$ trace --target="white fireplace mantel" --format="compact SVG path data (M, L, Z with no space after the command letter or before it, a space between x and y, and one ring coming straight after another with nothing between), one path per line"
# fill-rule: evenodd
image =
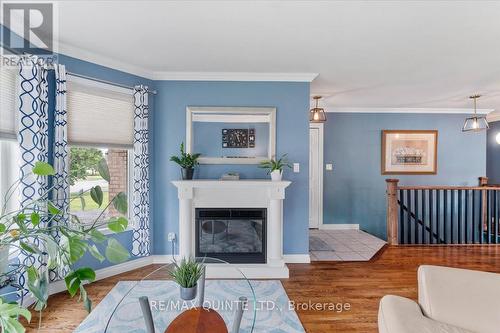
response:
M285 188L290 185L291 181L251 180L226 181L216 180L184 180L171 182L178 188L179 210L179 257L195 256L195 208L267 208L267 238L266 243L267 251L266 264L235 264L248 278L288 278L288 271L283 258L283 201L285 197Z

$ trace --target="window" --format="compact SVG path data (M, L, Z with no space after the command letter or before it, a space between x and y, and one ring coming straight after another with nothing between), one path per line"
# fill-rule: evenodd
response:
M0 139L16 139L16 131L15 116L16 86L16 82L17 78L16 71L14 68L6 66L0 66Z
M112 205L101 214L102 210L108 205L109 200L121 192L128 193L130 192L129 176L130 172L129 162L132 151L128 149L112 148L103 148L70 146L70 212L78 217L82 223L88 224L93 222L98 218L101 220L105 220L111 216L115 216L119 214ZM110 183L101 177L95 167L98 161L103 158L106 159L110 173ZM103 192L103 203L100 208L90 197L89 189L98 185L101 187ZM79 194L82 194L83 200L79 199ZM129 203L132 197L128 194Z
M92 223L95 219L106 220L109 216L119 214L112 205L101 215L102 209L108 205L110 199L120 192L127 193L129 207L132 200L130 181L132 177L131 169L133 140L133 119L134 105L131 91L105 84L70 76L68 83L67 103L68 117L68 135L70 162L70 195L71 199L70 208L71 213L77 215L82 223ZM95 185L101 186L104 198L102 206L98 207L91 198L88 190ZM101 177L95 167L98 161L102 158L106 159L110 173L110 179L109 183ZM84 202L76 198L79 193L83 193Z
M19 150L16 140L15 109L15 96L17 75L16 74L16 68L1 65L0 68L0 172L0 211L6 205L6 211L15 211L19 206L17 198L18 191L12 195L6 204L5 197L10 187L19 177L19 168L18 164ZM1 56L0 58L3 64L3 59Z

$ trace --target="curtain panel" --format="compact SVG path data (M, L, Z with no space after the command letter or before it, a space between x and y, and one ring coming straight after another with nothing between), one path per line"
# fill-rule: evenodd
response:
M47 195L49 188L47 177L37 177L32 174L32 169L37 161L48 162L48 92L47 69L35 56L23 56L20 60L19 77L17 84L16 116L18 120L18 130L17 135L20 151L20 181L19 185L20 201L20 207L26 207L41 197ZM19 261L26 266L34 266L38 268L45 265L43 257L20 250ZM25 273L19 276L19 283L26 291L27 278ZM33 243L39 245L38 239L32 239Z
M53 163L55 174L53 178L52 200L55 206L63 212L63 218L56 223L68 223L69 213L70 188L69 185L69 158L67 132L68 134L67 110L66 71L65 66L60 64L54 66L55 76L55 101L54 124ZM68 267L60 267L57 269L51 270L49 274L50 282L61 279L68 273ZM60 238L58 231L54 231L56 239Z
M150 238L149 197L149 153L148 148L149 140L148 121L149 115L148 96L147 87L142 85L134 87L134 134L133 157L133 226L134 224L132 254L135 256L146 256L150 255Z

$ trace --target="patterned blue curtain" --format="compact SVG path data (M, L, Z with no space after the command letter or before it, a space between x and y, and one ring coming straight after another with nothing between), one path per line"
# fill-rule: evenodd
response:
M36 199L46 195L48 191L48 181L47 177L35 177L31 171L36 161L41 161L48 162L48 93L47 70L39 61L36 57L30 56L23 56L20 61L19 77L17 89L18 93L17 109L18 113L18 139L20 150L20 178L21 180L19 188L20 196L20 206L23 207L29 206ZM34 266L38 268L45 265L43 257L21 251L19 258L20 262L29 266ZM19 278L19 282L21 286L26 286L26 276L22 274ZM33 239L34 243L38 245L38 239Z
M133 211L134 225L132 254L135 256L146 256L150 255L150 230L149 207L149 156L148 145L149 141L148 122L149 112L147 86L135 86L134 93L134 103L135 107L134 116L134 139L133 174Z
M65 212L63 219L58 223L67 223L69 214L69 161L67 134L67 110L66 73L65 65L56 65L54 69L56 82L55 93L54 137L53 152L55 176L53 178L53 188L52 199L57 208ZM50 281L58 280L63 277L67 272L67 267L60 267L58 271L54 270L49 273ZM57 233L55 238L60 238Z

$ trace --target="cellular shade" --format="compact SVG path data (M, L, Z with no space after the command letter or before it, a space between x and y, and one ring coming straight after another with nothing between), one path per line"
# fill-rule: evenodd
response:
M133 144L133 122L134 106L132 93L124 93L111 89L105 89L100 85L96 86L81 84L80 80L76 83L68 79L67 98L68 124L68 138L69 144L85 146L114 147L119 147L130 148Z
M0 138L16 138L16 128L15 119L16 91L17 73L15 69L4 66L0 66Z

